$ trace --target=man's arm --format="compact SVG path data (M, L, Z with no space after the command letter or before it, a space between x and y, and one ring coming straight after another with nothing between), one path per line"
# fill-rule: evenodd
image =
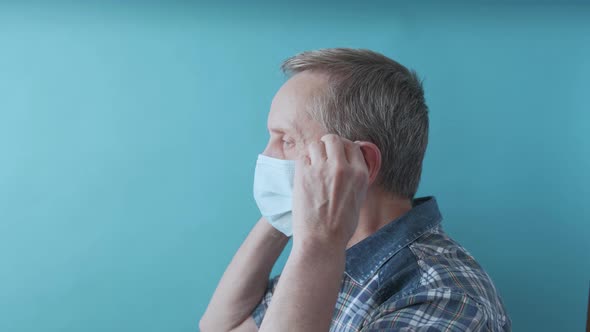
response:
M267 220L261 218L253 228L233 258L223 275L204 314L199 323L200 331L231 331L236 329L246 331L249 327L256 331L256 325L249 319L252 312L261 299L265 291L270 273L274 264L290 239L270 225Z
M281 274L281 278L273 295L273 300L266 313L260 331L280 331L288 327L295 331L329 331L330 325L342 280L345 264L345 248L336 246L332 244L306 243L294 243L293 248L284 269Z

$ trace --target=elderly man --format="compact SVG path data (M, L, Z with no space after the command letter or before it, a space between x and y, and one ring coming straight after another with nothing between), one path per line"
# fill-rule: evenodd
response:
M254 195L262 216L239 249L224 274L200 323L201 331L398 331L510 331L511 322L490 277L466 250L443 231L440 212L434 197L415 198L428 138L428 112L421 83L414 72L385 56L369 50L337 48L303 52L286 60L281 67L290 77L274 97L268 118L269 142L257 161L254 179ZM292 235L292 250L281 274L269 279L271 268Z

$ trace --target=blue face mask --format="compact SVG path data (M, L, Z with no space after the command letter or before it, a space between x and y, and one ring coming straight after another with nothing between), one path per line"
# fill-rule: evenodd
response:
M259 154L256 164L254 179L254 184L253 193L258 207L261 213L269 222L275 228L288 236L292 236L292 195L295 166L295 161L278 159Z

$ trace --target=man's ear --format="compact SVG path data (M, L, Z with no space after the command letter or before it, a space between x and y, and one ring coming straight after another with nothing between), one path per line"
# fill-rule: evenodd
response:
M369 174L369 185L374 182L380 170L381 166L381 154L380 150L374 143L365 141L356 141L357 144L359 144L365 160L365 162L368 168Z

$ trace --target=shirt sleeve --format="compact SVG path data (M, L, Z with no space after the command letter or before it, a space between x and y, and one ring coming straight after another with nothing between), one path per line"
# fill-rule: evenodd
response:
M423 292L414 294L394 301L387 301L378 308L377 313L361 331L366 332L389 331L426 331L430 332L437 331L501 331L490 326L488 316L482 305L460 291L455 291L448 289L431 289Z
M278 275L268 280L268 281L266 290L261 300L257 306L256 306L251 315L255 322L257 327L260 328L261 323L270 304L271 299L277 284L280 275Z

